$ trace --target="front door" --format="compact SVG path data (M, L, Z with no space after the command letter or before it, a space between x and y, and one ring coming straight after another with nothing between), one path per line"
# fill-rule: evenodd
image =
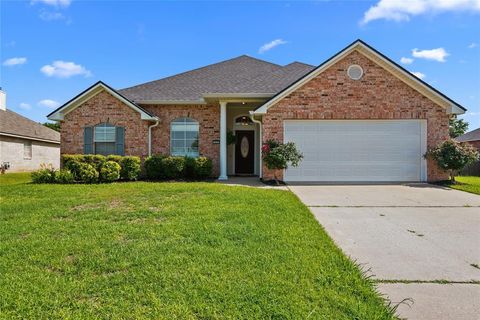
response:
M235 159L235 174L254 174L254 131L238 130L236 132Z

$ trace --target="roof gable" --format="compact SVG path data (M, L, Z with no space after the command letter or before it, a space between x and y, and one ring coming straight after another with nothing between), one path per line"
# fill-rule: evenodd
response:
M157 118L119 93L115 90L101 81L99 81L93 85L82 92L78 95L67 102L46 116L48 119L56 121L63 120L64 116L81 105L81 104L95 96L102 91L106 91L116 98L123 102L129 107L140 113L142 120L157 120Z
M311 80L315 78L330 67L352 52L356 50L385 69L408 85L416 90L437 104L445 108L447 113L460 114L464 113L466 109L425 82L413 75L405 69L382 54L361 40L357 40L327 60L307 74L293 83L288 87L281 91L264 104L252 112L254 114L265 114L270 107L274 105L285 97Z

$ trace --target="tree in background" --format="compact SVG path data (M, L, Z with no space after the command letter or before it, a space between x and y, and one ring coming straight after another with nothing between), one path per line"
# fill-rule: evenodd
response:
M455 138L462 135L466 132L467 132L469 124L465 121L462 119L457 119L456 117L452 117L449 121L449 134L451 138Z
M56 131L60 132L60 123L58 122L53 122L55 123L50 122L46 122L42 124L47 127Z

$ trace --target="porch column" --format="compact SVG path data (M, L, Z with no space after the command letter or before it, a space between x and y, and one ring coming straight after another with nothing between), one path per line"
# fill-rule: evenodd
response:
M226 140L227 134L227 112L226 110L227 102L223 101L220 101L220 173L219 180L228 180L227 173L227 138Z

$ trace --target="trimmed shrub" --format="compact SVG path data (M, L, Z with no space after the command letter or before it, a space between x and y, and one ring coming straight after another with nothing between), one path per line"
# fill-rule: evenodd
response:
M191 157L185 157L185 168L184 173L185 171L185 177L188 179L195 179L196 177L195 171L196 163L196 159Z
M107 156L106 157L106 161L113 161L119 164L120 164L121 160L125 157L118 155L109 155Z
M170 157L163 158L161 162L161 166L163 169L163 173L165 178L168 179L181 179L185 177L185 158L183 157L178 157L170 156Z
M194 176L197 179L205 179L211 176L213 167L212 160L208 158L204 157L199 157L195 159Z
M94 166L97 171L100 171L102 167L105 163L107 161L107 157L106 157L102 155L85 155L83 156L83 160L82 162L90 164Z
M145 172L148 179L157 180L155 179L160 179L164 178L164 172L162 164L162 160L165 159L165 156L159 155L154 155L147 158L146 159L144 163Z
M141 161L139 157L133 156L126 156L121 158L119 163L121 167L120 175L122 179L127 180L137 180L139 175L141 171Z
M106 161L102 166L99 173L100 181L107 182L112 182L120 179L120 175L121 167L117 162L113 161Z
M52 165L48 165L42 164L40 169L32 172L31 174L32 182L35 183L51 183L55 182L55 170Z
M62 169L55 172L54 179L55 183L66 184L74 183L75 181L75 177L73 173L70 170L66 169Z
M78 180L87 183L92 183L97 182L99 177L99 173L92 164L84 163L82 162L78 164Z

